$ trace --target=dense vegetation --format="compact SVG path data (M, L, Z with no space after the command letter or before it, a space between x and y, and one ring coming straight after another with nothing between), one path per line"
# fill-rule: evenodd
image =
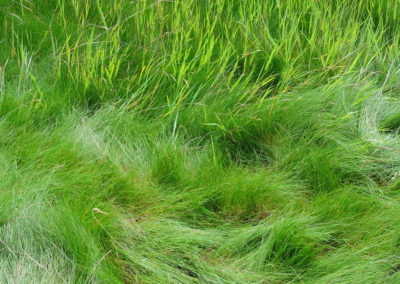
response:
M0 0L0 283L381 283L400 283L400 0L279 0L273 1L203 0Z

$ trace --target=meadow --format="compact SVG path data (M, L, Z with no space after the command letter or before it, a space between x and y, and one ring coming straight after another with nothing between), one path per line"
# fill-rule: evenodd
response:
M309 0L214 0L0 0L0 283L400 283L400 0Z

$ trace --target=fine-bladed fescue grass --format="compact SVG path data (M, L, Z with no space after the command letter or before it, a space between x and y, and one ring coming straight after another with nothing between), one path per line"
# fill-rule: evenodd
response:
M400 283L400 0L270 0L214 0L0 0L0 283Z

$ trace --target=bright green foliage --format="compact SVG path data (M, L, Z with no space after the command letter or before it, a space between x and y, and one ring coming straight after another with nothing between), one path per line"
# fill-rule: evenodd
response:
M217 0L213 1L175 0L0 0L0 283L400 283L400 2L396 0L343 0L321 1L280 0L262 1Z

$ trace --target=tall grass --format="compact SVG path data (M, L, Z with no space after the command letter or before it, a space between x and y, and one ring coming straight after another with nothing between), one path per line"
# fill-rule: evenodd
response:
M295 0L259 1L219 0L215 1L147 0L134 1L80 0L0 0L0 256L0 282L13 283L322 283L395 283L400 281L399 200L400 144L399 140L400 118L399 83L400 77L400 3L396 0L299 1Z

